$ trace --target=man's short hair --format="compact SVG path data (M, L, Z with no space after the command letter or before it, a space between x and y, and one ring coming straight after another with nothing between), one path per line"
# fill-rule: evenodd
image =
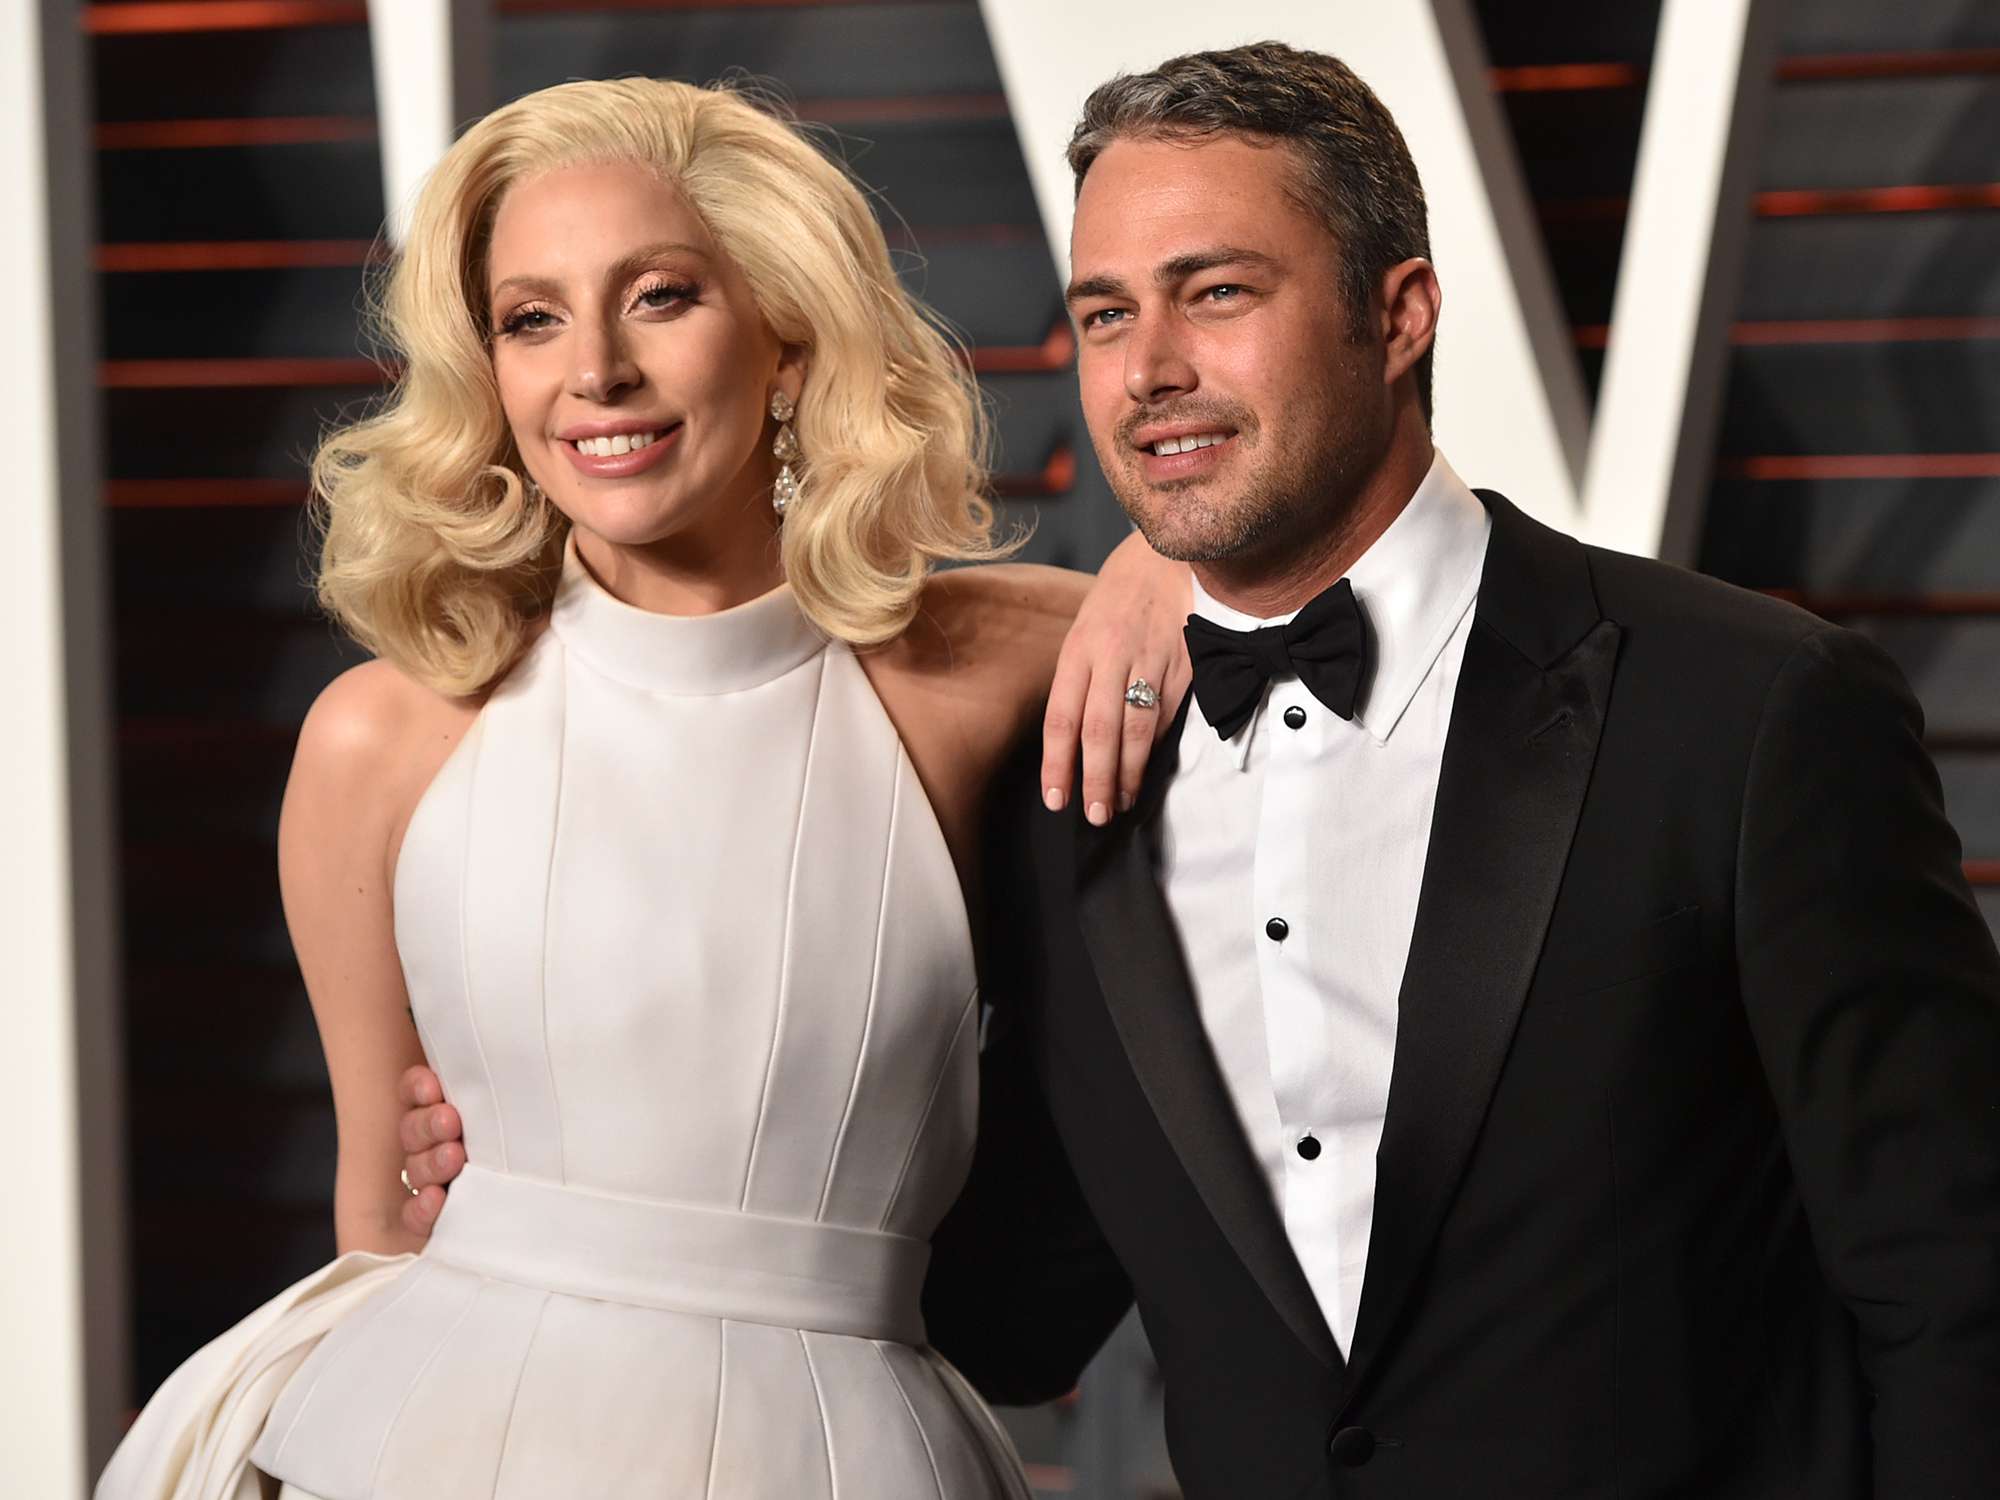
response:
M1193 138L1232 132L1284 143L1293 150L1299 169L1290 192L1300 209L1328 227L1338 243L1342 265L1341 291L1357 338L1365 335L1383 274L1407 258L1430 258L1426 202L1418 173L1399 128L1376 94L1339 58L1269 41L1172 58L1147 73L1119 75L1091 92L1067 150L1078 191L1097 156L1117 138ZM1415 370L1424 419L1431 420L1431 353L1427 351Z

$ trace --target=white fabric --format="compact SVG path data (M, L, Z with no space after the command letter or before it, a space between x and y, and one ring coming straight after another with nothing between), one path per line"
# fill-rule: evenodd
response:
M424 1047L463 1117L468 1166L424 1255L378 1270L371 1297L295 1343L304 1360L262 1388L254 1465L317 1500L509 1500L568 1495L653 1495L779 1500L864 1496L1026 1500L1027 1486L1003 1432L951 1368L921 1345L920 1289L929 1236L968 1168L976 1111L976 1001L969 927L950 854L902 746L852 653L817 638L786 588L723 615L674 619L626 608L594 584L571 554L550 628L495 693L415 810L395 874L396 939ZM141 1417L142 1442L198 1421L218 1398L205 1353ZM125 1469L122 1451L99 1500L181 1494ZM276 1303L252 1317L291 1326Z
M1333 716L1293 676L1275 679L1251 722L1224 744L1195 705L1189 712L1163 814L1164 887L1220 1070L1282 1215L1288 1236L1341 1350L1349 1349L1365 1273L1379 1145L1396 1040L1399 994L1422 882L1441 759L1491 525L1483 505L1438 455L1409 505L1348 573L1374 642L1374 673L1354 722ZM1220 603L1196 585L1195 612L1233 630L1289 621L1252 619ZM1282 942L1266 936L1272 917L1289 924ZM1309 1134L1321 1149L1310 1161L1296 1147ZM1306 715L1298 730L1283 721L1294 706Z

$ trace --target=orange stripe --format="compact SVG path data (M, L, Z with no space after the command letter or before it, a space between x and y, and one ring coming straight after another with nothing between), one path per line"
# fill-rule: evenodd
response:
M302 480L242 479L191 479L187 480L115 480L105 483L103 495L105 505L119 509L298 506L306 494Z
M1943 592L1917 595L1846 592L1824 592L1795 589L1771 589L1762 591L1773 597L1783 599L1828 617L1875 616L1924 617L1976 617L2000 615L2000 593Z
M1726 477L1760 480L1883 479L1922 478L2000 478L2000 453L1967 453L1961 454L1771 455L1731 457L1719 460L1718 471Z
M1835 214L1918 212L2000 206L2000 183L1927 186L1902 186L1850 189L1772 191L1757 194L1757 213L1769 217Z
M97 269L104 272L206 271L362 266L372 259L376 242L363 240L128 243L99 245L97 252Z
M992 482L995 493L1004 498L1048 498L1065 494L1075 485L1076 463L1072 450L1066 445L1056 447L1040 473L1027 475L995 474Z
M1570 64L1499 67L1488 70L1495 91L1511 93L1603 90L1635 87L1644 80L1647 71L1639 65L1627 63L1577 63Z
M970 365L975 372L983 374L1018 373L1052 373L1067 370L1075 356L1076 348L1073 332L1066 320L1056 324L1040 346L996 346L974 347Z
M1892 53L1866 53L1799 56L1781 60L1776 71L1779 80L1789 82L1953 76L2000 72L2000 48Z
M690 10L833 7L866 4L924 4L927 0L498 0L494 9L503 14L561 14L622 11L645 11L664 12Z
M1991 886L2000 885L2000 860L1987 859L1964 861L1964 872L1969 883L1976 886Z
M185 3L101 3L85 5L81 19L82 29L90 35L122 35L278 29L367 23L366 0L189 0Z
M117 122L99 124L94 132L99 149L163 149L331 143L373 139L378 132L374 120L365 117L314 116Z
M247 359L162 359L106 361L99 366L99 387L106 389L197 389L208 388L344 386L379 385L387 378L382 368L370 360L358 358L299 359L251 358Z
M2000 317L1967 316L1828 320L1753 321L1733 323L1730 340L1738 346L1790 345L1828 343L1882 343L1940 341L1971 341L2000 338ZM1608 347L1608 324L1576 325L1574 337L1579 348L1602 349Z

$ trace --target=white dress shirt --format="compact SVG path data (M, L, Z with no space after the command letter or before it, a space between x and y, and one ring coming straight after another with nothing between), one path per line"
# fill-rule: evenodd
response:
M1394 1055L1400 990L1421 888L1441 760L1491 527L1484 506L1438 455L1410 503L1347 575L1368 621L1375 668L1353 722L1336 718L1293 677L1275 678L1251 720L1231 741L1221 742L1196 703L1190 709L1163 815L1164 889L1222 1074L1309 1283L1343 1353L1349 1350L1366 1267L1379 1147ZM1290 620L1251 619L1209 597L1196 583L1195 613L1241 631Z

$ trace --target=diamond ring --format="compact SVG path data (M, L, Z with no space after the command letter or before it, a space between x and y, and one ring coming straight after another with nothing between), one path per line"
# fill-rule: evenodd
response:
M1124 700L1128 705L1147 710L1157 709L1159 701L1158 691L1145 679L1141 677L1134 680L1125 691Z

